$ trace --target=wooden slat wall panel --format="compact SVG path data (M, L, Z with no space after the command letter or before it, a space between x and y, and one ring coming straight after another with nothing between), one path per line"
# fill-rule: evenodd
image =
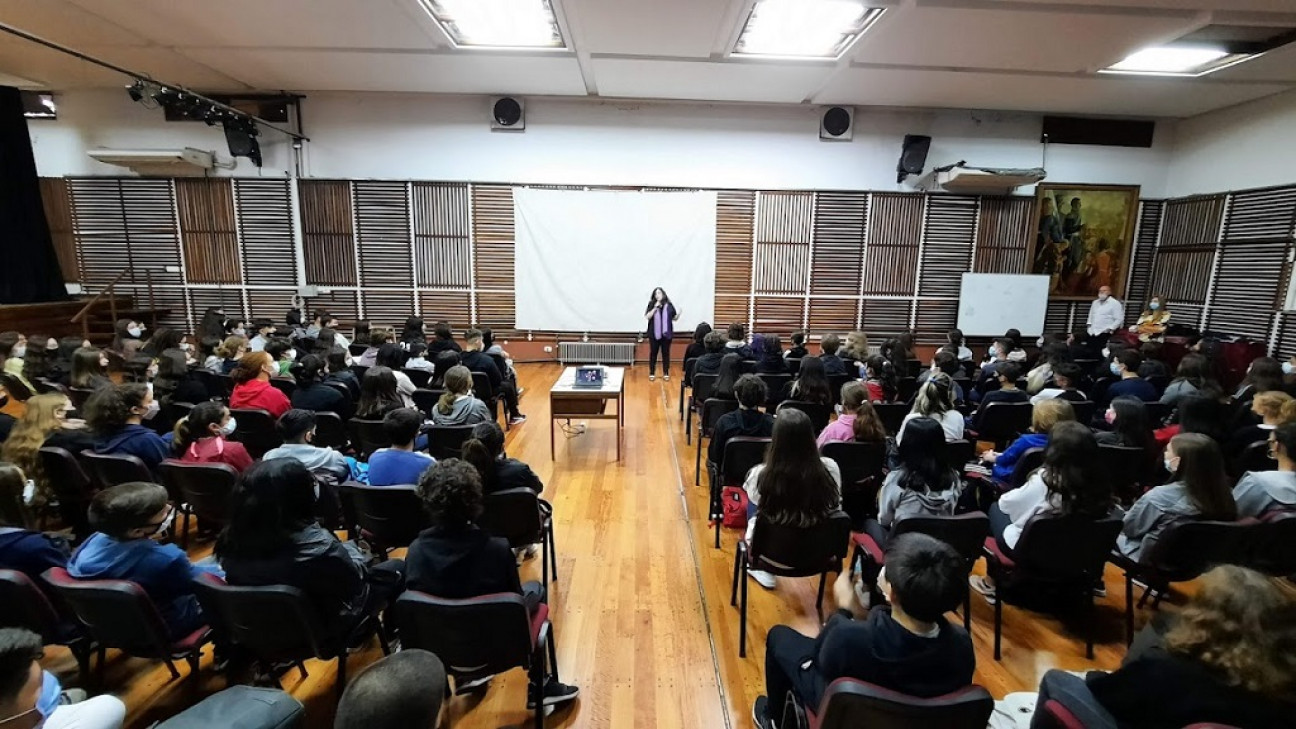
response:
M392 327L398 330L402 329L405 321L414 313L414 292L410 290L379 290L361 287L360 292L364 319L370 322L372 326L381 326Z
M946 341L945 334L956 326L958 309L958 300L928 300L920 299L917 303L917 311L915 332L917 341L921 344L934 345L942 344Z
M858 298L838 299L833 299L821 297L811 297L809 301L809 324L808 329L817 336L827 332L842 332L854 330L859 327L858 317L859 303Z
M356 237L360 266L360 283L363 287L382 286L409 287L413 285L413 263L411 259L411 250L408 185L402 182L370 181L355 181L352 186L356 226Z
M890 193L876 193L872 195L867 249L863 272L864 282L864 294L884 294L913 295L917 270L925 195Z
M751 290L752 279L751 274L753 251L755 193L747 191L720 191L717 196L716 285L717 294L735 294L748 295ZM743 320L748 316L744 305Z
M1050 333L1068 331L1068 322L1075 303L1067 301L1050 301L1046 309L1044 330ZM1081 318L1087 317L1087 307ZM1078 323L1083 324L1083 320Z
M1223 195L1208 196L1166 201L1164 208L1163 230L1160 244L1161 248L1177 247L1214 246L1218 239L1227 196Z
M474 323L491 327L498 336L502 332L510 332L515 331L516 316L516 299L513 291L479 291L477 295L476 319Z
M1027 270L1026 259L1027 248L1033 228L1032 217L1035 199L1027 197L982 197L980 203L975 260L972 271L988 273L1019 273Z
M145 282L144 270L148 270L155 284L183 285L181 274L166 272L165 267L180 265L179 243L175 219L175 205L171 180L132 178L69 178L69 185L75 217L75 234L83 282L96 290L112 281L122 270L130 267L136 270L135 278L140 284Z
M292 296L297 292L294 286L274 289L263 289L259 288L246 290L250 318L267 318L274 322L276 326L287 324L287 313L291 307Z
M739 323L750 328L749 313L749 304L752 299L748 296L731 296L717 295L715 302L715 316L713 324L714 328L723 329L732 323Z
M1222 239L1226 244L1238 241L1282 240L1291 238L1296 227L1296 187L1284 187L1234 193L1230 195Z
M240 283L241 278L232 182L228 179L210 178L175 179L176 196L181 236L184 250L186 282L199 284L218 283Z
M470 240L470 212L469 189L466 184L413 183L412 197L415 250L416 286L469 288L472 283Z
M1172 299L1167 299L1167 307L1172 311L1175 321L1195 328L1198 327L1204 306L1200 303L1186 302L1178 302ZM1136 315L1131 311L1131 316Z
M959 297L962 274L970 271L973 243L976 232L979 200L975 197L944 195L932 195L926 207L926 219L923 231L924 239L919 286L919 295ZM941 324L940 329L953 328L953 319L946 324Z
M472 323L471 306L471 294L466 291L435 291L423 290L418 292L421 316L431 332L431 325L437 321L444 320L450 322L452 328L459 330Z
M1157 253L1150 291L1150 295L1160 295L1178 303L1194 303L1201 304L1205 302L1211 276L1211 271L1216 252L1214 247L1182 249L1166 247L1164 239Z
M207 307L222 307L227 317L232 318L245 316L246 308L243 289L235 287L207 287L192 286L188 288L189 310L189 320L192 332L202 319ZM278 317L283 319L283 311ZM284 312L288 311L285 305Z
M911 303L909 299L866 299L863 303L862 327L864 331L875 337L895 336L911 327L909 323Z
M1272 355L1286 361L1291 357L1296 355L1296 311L1286 311L1280 314L1280 325L1276 342L1271 351Z
M478 322L492 327L498 332L512 331L516 320L514 286L514 215L512 187L499 185L478 186L472 188L472 212L474 271L476 285L478 289L475 314Z
M169 285L152 287L152 303L147 285L127 285L118 287L116 291L119 295L131 296L138 307L145 308L152 306L155 310L159 310L158 327L170 327L179 328L186 332L194 331L189 321L186 288L182 286Z
M179 236L176 225L176 204L171 180L161 179L123 178L119 180L121 187L121 201L130 249L131 265L135 271L134 281L142 285L145 281L142 271L147 269L154 285L184 285L183 273L179 272L181 261ZM167 272L166 267L172 267L173 271Z
M755 320L753 324L753 332L777 334L786 337L794 331L800 330L804 319L805 297L781 297L756 295L755 300Z
M755 293L799 293L805 291L808 272L810 248L808 244L770 243L761 243L756 245Z
M858 291L863 261L864 238L869 196L865 193L817 193L814 211L814 245L810 281L810 294L853 294Z
M307 284L335 286L354 286L356 282L356 254L350 181L302 180L298 184L299 203L303 234L302 246Z
M114 178L69 178L67 183L75 217L74 233L82 282L95 290L110 283L118 273L130 265L131 255L124 217L121 207L120 182Z
M763 243L809 244L812 234L811 220L814 207L814 193L802 192L759 192L758 197L758 218L757 241Z
M66 178L40 178L39 183L43 207L63 280L67 283L75 283L80 281L80 276L74 231L74 218Z
M298 261L291 187L287 180L262 179L238 179L234 181L238 218L238 226L246 282L251 285L297 286ZM278 322L284 317L281 311L274 319Z
M1141 201L1140 207L1137 234L1133 256L1133 264L1124 299L1130 302L1143 302L1149 300L1152 294L1150 290L1158 240L1160 235L1161 218L1163 207L1162 201Z
M1270 242L1249 244L1235 243L1221 248L1216 281L1212 294L1206 325L1209 330L1244 336L1259 340L1267 340L1271 332L1274 311L1283 306L1289 272L1288 260L1289 242Z

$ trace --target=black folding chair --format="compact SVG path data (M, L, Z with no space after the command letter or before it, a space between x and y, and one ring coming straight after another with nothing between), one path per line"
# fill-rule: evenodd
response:
M473 388L473 394L487 405L495 419L499 420L499 407L500 393L495 390L492 386L489 377L486 373L478 372L472 372Z
M683 376L680 380L679 403L679 408L680 420L684 422L685 396L685 390L689 387L695 373L697 357L686 359L683 366Z
M155 482L156 478L142 460L135 456L126 454L99 454L84 450L79 457L99 489L104 489L124 483L137 482Z
M432 373L428 370L420 369L403 368L402 370L410 379L416 388L426 388L429 384Z
M270 378L270 384L274 387L279 390L287 397L291 399L297 388L297 383L293 378L287 377L278 376Z
M415 390L412 397L417 408L423 413L426 418L432 418L433 410L439 400L444 393L444 389L424 389L420 388Z
M542 583L548 591L551 565L554 582L557 578L556 551L554 545L552 507L529 488L521 487L487 494L484 499L484 511L478 522L480 527L490 533L508 540L512 548L521 549L538 543L542 545Z
M709 439L712 435L716 424L723 415L738 410L739 406L736 400L710 398L703 403L699 413L695 463L695 485L700 485L700 475L701 455L704 439Z
M347 435L347 426L339 415L333 412L321 411L315 413L316 421L316 431L313 440L313 444L320 447L331 448L341 451L345 451L349 443Z
M426 431L428 438L430 454L436 459L457 458L461 457L463 443L471 437L472 431L475 426L470 425L454 426L448 426L432 425Z
M232 495L239 475L235 469L225 463L187 463L176 460L168 460L159 465L159 475L175 502L186 504L181 535L181 545L187 549L191 514L210 527L223 527L230 520Z
M384 428L382 419L370 419L352 418L348 423L348 432L358 458L363 461L367 461L374 451L391 446L391 442Z
M763 462L771 440L770 438L740 436L730 439L725 445L722 460L711 480L711 517L715 531L715 548L720 549L720 530L723 518L722 489L726 486L741 486L751 468Z
M970 434L977 440L994 442L996 448L1001 450L1014 439L1023 433L1028 432L1031 426L1033 407L1029 402L1019 403L993 402L982 408L977 419L978 429Z
M691 444L692 422L691 414L700 411L702 403L711 398L719 379L719 375L699 374L694 377L688 406L690 417L686 418L686 444Z
M353 522L386 560L389 550L408 546L430 523L414 485L374 486L346 481L339 489L348 517L348 527Z
M854 528L862 528L865 519L877 513L877 496L885 477L887 450L885 442L832 442L824 445L820 453L837 463L841 473L842 483L842 509L849 514Z
M816 434L820 433L829 425L833 410L831 406L810 402L795 400L783 400L777 407L778 412L788 409L795 409L804 412L810 419Z
M77 661L81 685L90 686L90 658L97 646L91 641L71 614L63 614L38 583L21 571L0 568L0 626L25 628L41 636L44 645L61 645L68 648Z
M842 374L840 375L829 375L827 376L834 403L841 404L841 391L845 384L850 381L858 378L848 374Z
M827 687L818 706L811 709L804 707L794 692L790 692L780 726L784 729L856 729L863 727L886 729L917 727L940 729L984 729L995 707L993 696L984 688L975 684L948 694L932 698L919 698L903 694L869 683L850 678L839 678Z
M883 403L872 405L887 432L892 437L898 436L904 423L904 419L911 411L911 407L903 403Z
M1142 486L1148 472L1150 460L1148 451L1141 448L1099 444L1099 460L1100 466L1112 485L1112 491L1126 504L1133 503L1143 492Z
M39 451L39 457L49 485L58 502L59 515L63 523L71 527L76 542L82 541L94 531L89 527L87 510L97 488L75 455L65 449L54 447L42 447Z
M233 438L243 444L253 458L261 458L267 452L282 445L282 438L278 432L276 419L267 411L259 409L231 409L230 414L238 421Z
M765 405L768 410L776 410L783 400L782 394L787 386L792 382L793 378L791 374L759 374L758 377L766 383L768 393Z

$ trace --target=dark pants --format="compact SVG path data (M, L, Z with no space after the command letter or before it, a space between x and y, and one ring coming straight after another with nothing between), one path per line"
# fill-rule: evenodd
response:
M520 415L518 404L519 397L515 381L509 380L504 380L499 387L499 396L503 401L508 417L514 417Z
M1083 726L1095 729L1115 729L1117 724L1111 715L1094 697L1087 686L1085 680L1071 674L1058 670L1050 670L1044 676L1040 684L1036 707L1030 726L1045 726L1047 722L1043 717L1045 704L1050 700L1058 701L1080 720Z
M803 703L818 701L824 689L824 682L816 667L802 668L817 658L813 652L815 640L785 625L779 625L770 629L767 636L765 668L769 718L777 723L782 721L785 704L789 691L793 691ZM813 710L819 708L811 702L809 708Z
M665 375L670 375L670 350L672 339L669 338L657 339L650 337L650 358L649 362L650 368L650 375L655 374L659 351L661 355L663 363L663 371Z
M405 590L405 561L400 559L389 559L370 567L367 577L368 591L363 610L363 615L371 615L389 606L393 600Z
M889 538L889 529L873 518L867 518L863 525L863 532L870 537L885 554ZM867 559L862 561L861 580L864 586L869 592L874 593L874 598L878 597L876 587L877 579L881 571L881 566Z
M1012 521L1002 510L997 502L990 505L987 515L990 523L990 530L1001 550L1007 555L1011 555L1013 551L1006 543L1004 539L1004 533Z

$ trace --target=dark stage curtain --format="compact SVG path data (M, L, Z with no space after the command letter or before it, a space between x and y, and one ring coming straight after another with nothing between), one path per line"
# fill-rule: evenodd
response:
M19 90L11 87L0 87L0 304L30 303L64 300L68 299L43 208L33 152Z

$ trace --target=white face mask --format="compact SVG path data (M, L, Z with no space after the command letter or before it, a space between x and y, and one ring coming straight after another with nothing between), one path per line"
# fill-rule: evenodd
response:
M246 331L243 327L233 329L232 334L236 336L245 336Z
M1105 347L1101 351L1102 358L1106 358L1110 357L1111 353L1110 348Z
M1110 365L1110 370L1113 375L1120 376L1121 374L1120 365L1116 362L1112 362Z
M289 349L285 353L285 357L289 362L295 361L297 354L296 350Z
M1098 297L1099 301L1104 302L1109 299L1109 295L1104 293L1100 293Z
M27 345L16 345L12 350L12 357L20 359L24 358L26 353Z
M220 432L222 436L228 436L234 433L237 426L236 420L232 415L226 424L220 428Z
M1164 460L1164 465L1167 472L1173 475L1176 473L1178 457L1167 457Z
M1282 370L1285 375L1289 375L1296 374L1296 365L1289 361L1285 362L1281 365Z
M1155 301L1149 303L1149 310L1155 311L1160 308L1160 303Z
M35 497L36 489L35 482L29 478L25 482L22 494L23 503L28 506L32 505Z
M138 327L130 327L127 331L130 336L138 339L141 335L143 330Z

